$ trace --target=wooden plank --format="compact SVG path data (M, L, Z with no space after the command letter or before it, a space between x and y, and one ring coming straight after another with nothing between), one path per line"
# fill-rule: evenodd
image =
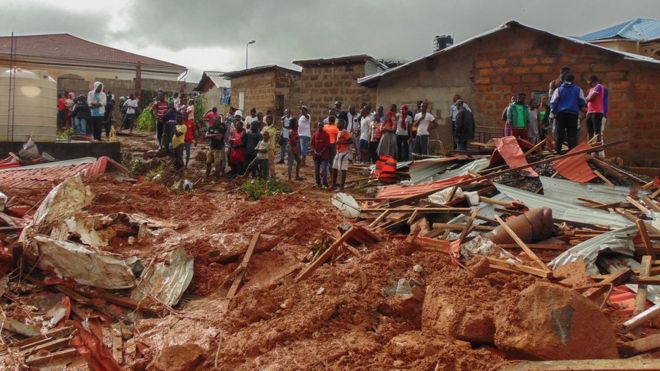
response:
M641 196L640 198L645 204L648 208L656 212L660 212L660 206L655 202L648 196Z
M647 289L646 285L638 285L637 293L635 299L635 306L633 314L638 314L644 311L646 305L647 295ZM644 255L642 258L640 276L640 278L651 276L650 275L652 260L652 256L648 255ZM638 337L640 333L639 329L633 330L633 336Z
M124 361L123 352L123 340L119 329L113 328L112 332L113 336L112 349L113 358L114 358L118 365L122 365Z
M624 283L633 273L632 269L628 268L624 268L614 273L604 276L606 277L600 283L604 285L618 285ZM590 298L597 293L601 291L602 287L598 287L594 288L591 288L583 293L583 296Z
M534 275L543 278L552 278L552 272L521 264L517 264L509 263L506 261L492 257L486 256L487 259L492 266L497 266L507 268L516 271L520 273L525 273Z
M494 216L497 221L509 235L520 248L534 261L543 269L549 272L551 271L547 265L529 248L499 216Z
M637 279L637 283L639 284L646 285L660 285L660 276L656 275L656 276L645 277L641 277Z
M376 227L378 224L390 214L391 210L385 210L375 219L369 225L370 228Z
M596 169L592 169L593 173L597 175L603 182L609 186L613 187L614 185L612 182Z
M408 219L406 223L409 225L411 225L416 220L419 210L420 209L415 209L411 215Z
M45 339L53 339L58 337L67 336L73 332L74 328L75 327L70 326L64 327L51 330L44 334L14 342L9 345L11 347L19 347L19 349L22 347L39 342Z
M629 357L638 354L643 353L654 350L660 348L660 333L656 333L643 338L638 339L633 341L623 343L618 346L619 350L625 357Z
M570 246L563 244L541 243L539 244L526 244L530 249L537 250L554 250L563 251L567 250ZM517 244L497 244L497 246L506 249L521 249Z
M80 357L78 351L74 348L69 348L64 350L56 352L41 356L36 355L29 358L25 361L26 365L33 367L37 367L44 366L50 364L55 364L68 360L72 360L76 359Z
M652 320L660 314L660 303L653 306L634 316L628 320L624 322L622 328L622 332L625 333L638 328L644 324Z
M534 146L524 153L524 157L526 157L531 154L535 152L535 151L543 146L547 140L547 138L544 139L536 144Z
M238 274L232 285L229 290L226 297L229 299L233 298L237 292L239 288L248 266L260 236L260 232L257 232L253 237L240 265L242 272Z
M605 205L605 204L599 201L592 200L588 198L580 197L575 198L580 201L582 201L590 203L598 206L602 206ZM618 202L617 203L618 205Z
M645 214L650 214L650 212L647 208L642 205L636 200L630 196L626 196L626 200L629 202L635 207Z
M348 239L355 230L353 225L349 230L344 233L338 240L329 247L315 260L309 265L295 278L295 282L298 282L303 279L310 275L331 256L332 256L337 249Z
M623 370L627 371L632 370L656 370L660 369L660 359L644 358L630 358L628 359L602 359L580 360L537 361L519 361L503 365L499 370L506 371L526 371L530 370L541 371L551 370L556 371L562 371L566 370L581 371L591 370L608 371Z
M474 221L474 220L478 215L480 210L479 208L475 208L472 212L467 221L459 236L458 241L458 245L460 246L465 240Z
M69 336L64 338L54 340L34 346L34 347L22 350L27 354L33 354L41 352L50 351L54 350L70 345L71 339L72 341L73 336Z
M653 250L653 246L650 240L649 235L646 228L646 225L643 220L639 219L636 222L642 241L646 250L646 255L650 255L650 256L654 257L654 255L652 251Z
M411 207L407 208L397 208L375 209L363 209L362 212L381 212L385 211L396 212L404 212L408 213L413 212L417 210L424 213L452 213L471 212L471 208L454 208L450 207L440 208L422 208L416 207L414 208Z

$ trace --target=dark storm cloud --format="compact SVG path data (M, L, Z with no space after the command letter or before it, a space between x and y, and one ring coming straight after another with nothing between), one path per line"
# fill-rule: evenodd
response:
M97 42L103 42L107 40L108 21L106 16L101 12L78 11L74 9L65 9L61 7L48 4L34 4L21 1L3 0L0 4L3 8L0 12L0 35L9 35L12 31L17 35L52 33L68 33Z
M191 46L219 45L230 49L239 55L243 55L245 43L254 38L258 43L251 48L251 60L256 64L289 64L291 60L365 53L378 57L409 59L426 54L432 47L433 36L439 34L451 34L459 41L514 19L524 23L568 35L582 34L609 25L637 17L660 17L660 9L656 0L625 1L607 0L593 2L571 1L468 0L456 1L430 0L401 1L383 0L343 0L233 1L199 0L187 3L175 0L141 0L135 3L129 28L113 36L131 38L141 45L155 45L176 50Z
M169 0L137 0L119 10L119 17L124 18L126 26L120 30L107 24L107 14L113 10L100 7L99 11L77 12L74 5L69 12L51 6L23 5L16 0L0 13L0 28L5 34L12 30L28 33L45 32L70 32L97 42L127 42L139 49L149 46L178 51L188 48L221 47L233 53L228 66L218 61L217 70L243 69L246 42L253 39L258 42L250 48L250 65L277 64L289 66L292 60L366 53L378 58L412 59L431 52L433 35L452 34L457 42L514 19L526 24L566 35L578 35L637 17L660 18L659 0L606 0L594 1L556 0L552 1L530 0L457 0L453 1L439 0L287 0L255 1L197 0L191 1ZM113 6L111 1L97 3ZM190 61L189 66L195 68L195 61ZM66 8L67 2L58 5Z

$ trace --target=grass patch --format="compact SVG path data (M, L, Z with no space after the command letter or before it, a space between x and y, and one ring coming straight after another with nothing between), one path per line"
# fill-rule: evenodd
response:
M241 190L245 192L248 197L252 200L258 200L263 197L286 193L290 193L292 190L289 185L273 178L266 179L268 180L259 179L255 179L247 181L241 185Z

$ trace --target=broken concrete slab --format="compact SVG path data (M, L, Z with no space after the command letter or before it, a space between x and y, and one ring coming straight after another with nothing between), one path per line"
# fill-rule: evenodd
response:
M52 271L62 278L69 278L81 284L108 289L121 289L130 288L135 285L135 278L129 265L122 259L108 253L102 253L82 244L68 241L56 240L44 235L36 235L32 240L31 246L38 257L37 267L45 271Z
M500 349L516 357L539 360L584 359L613 359L618 357L614 327L595 304L574 290L557 285L544 282L538 282L519 293L516 298L499 302L494 310L498 314L495 319L495 345Z
M344 193L337 193L332 196L331 202L345 217L354 219L358 217L361 213L361 209L359 205L355 199L351 195Z
M144 271L137 286L133 290L131 294L132 299L139 301L147 297L152 297L169 306L173 306L177 304L192 280L193 274L193 258L187 254L183 248L180 247L175 250L165 255L161 262L151 265Z

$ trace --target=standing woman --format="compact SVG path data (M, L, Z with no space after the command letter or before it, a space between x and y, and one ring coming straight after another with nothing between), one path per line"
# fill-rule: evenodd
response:
M235 124L235 131L233 131L230 140L231 146L230 159L233 176L239 176L243 174L245 169L245 164L247 156L246 149L246 132L243 126L243 122L238 120Z
M292 179L292 170L293 162L296 161L296 180L303 180L299 175L301 164L301 138L298 131L298 121L294 118L292 118L289 124L290 126L289 132L288 147L288 178L290 182Z
M379 156L389 156L397 159L397 147L396 124L397 105L392 104L389 111L385 114L385 119L381 127L381 137L377 152Z
M397 160L401 162L409 160L409 145L408 143L410 135L410 127L413 120L412 116L407 113L409 113L407 105L403 105L399 115L397 115L396 128L396 134L397 152L398 156Z

